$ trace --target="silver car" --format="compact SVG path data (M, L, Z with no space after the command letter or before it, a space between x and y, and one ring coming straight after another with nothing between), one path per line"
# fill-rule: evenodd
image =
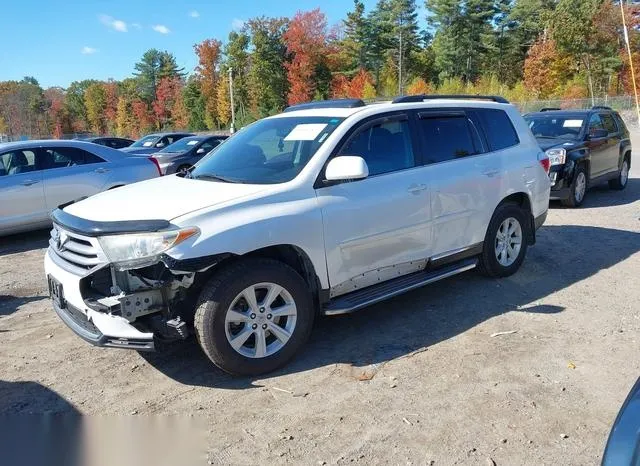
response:
M115 149L87 142L72 140L43 140L6 143L0 144L0 235L4 235L46 227L51 224L49 217L50 212L60 205L110 189L127 184L160 176L160 170L155 160L140 156L132 156Z

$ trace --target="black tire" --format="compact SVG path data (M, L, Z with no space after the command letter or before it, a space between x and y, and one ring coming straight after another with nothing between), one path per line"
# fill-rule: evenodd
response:
M489 277L496 278L509 276L515 273L520 267L526 254L528 244L527 243L529 236L531 225L530 214L518 205L511 203L506 203L498 206L489 224L483 245L483 251L479 258L478 268L481 273ZM509 218L513 218L517 220L520 225L522 237L520 250L514 262L507 266L501 265L496 256L496 246L498 231L502 223Z
M196 308L194 325L196 336L204 352L217 367L233 375L246 375L253 376L273 371L288 362L306 342L311 332L314 318L314 309L308 285L298 273L287 265L277 261L266 259L241 259L220 271L207 282L202 291ZM269 282L282 286L291 295L297 309L296 323L289 339L280 350L269 356L258 358L244 356L234 349L227 338L225 326L225 317L235 298L249 286L265 282Z
M573 208L581 206L586 196L588 188L588 178L586 169L584 165L582 163L576 167L576 171L574 175L574 179L570 189L570 194L568 198L561 200L562 205ZM584 177L585 187L581 199L578 195L578 180L580 176Z
M626 153L621 166L616 178L608 182L610 189L619 190L623 190L626 186L628 182L628 177L630 166L630 154ZM626 163L626 177L623 177L623 171L625 168Z

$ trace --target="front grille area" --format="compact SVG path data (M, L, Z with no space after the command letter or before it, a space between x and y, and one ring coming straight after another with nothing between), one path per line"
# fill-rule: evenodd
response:
M97 239L86 237L72 233L59 226L54 224L49 242L50 249L53 253L52 259L59 265L66 270L80 276L84 276L108 262L101 250Z

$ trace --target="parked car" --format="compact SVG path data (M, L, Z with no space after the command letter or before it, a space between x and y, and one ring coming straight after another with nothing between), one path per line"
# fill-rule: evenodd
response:
M136 141L131 140L131 139L115 137L89 137L85 138L77 138L80 140L93 143L102 145L116 149L120 149L128 147Z
M174 133L158 133L150 134L136 141L128 147L121 149L124 152L135 155L144 155L151 154L185 137L192 136L195 134L189 133L178 132Z
M158 162L164 175L185 172L212 150L229 137L222 135L205 135L203 136L192 136L183 138L152 155Z
M117 150L83 141L71 140L44 140L0 144L0 235L4 235L41 228L51 225L50 213L60 205L116 187L159 176L159 167L149 159L142 157L129 157Z
M547 214L549 195L548 161L516 108L500 97L436 98L426 95L397 98L393 103L366 106L361 100L340 100L302 105L245 127L184 175L164 177L101 194L54 211L51 244L44 263L55 311L69 327L88 342L100 346L152 350L157 342L184 339L193 331L211 362L231 373L252 375L275 370L291 358L309 337L315 316L349 313L432 282L478 267L489 277L504 277L516 273Z
M622 406L612 427L602 460L602 466L636 466L640 465L640 379L638 379Z
M525 115L525 119L541 147L549 157L551 165L550 177L551 181L551 199L561 200L562 204L571 207L580 206L584 201L588 188L606 181L612 189L624 189L627 183L631 162L632 149L628 129L619 114L608 107L598 106L588 110L571 110L549 109Z

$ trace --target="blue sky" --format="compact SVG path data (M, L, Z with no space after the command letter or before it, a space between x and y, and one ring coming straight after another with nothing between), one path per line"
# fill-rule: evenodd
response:
M90 78L101 79L113 78L119 80L131 75L135 63L148 48L172 51L180 66L190 73L197 63L192 45L207 38L225 39L232 29L241 25L243 20L260 15L273 16L292 16L297 10L309 10L320 6L327 16L330 25L339 22L353 6L352 0L297 0L293 1L271 0L184 1L174 0L85 0L5 0L2 7L2 46L0 50L0 80L18 80L25 76L34 76L43 87L56 86L66 87L72 81ZM368 12L376 4L375 0L364 0Z

